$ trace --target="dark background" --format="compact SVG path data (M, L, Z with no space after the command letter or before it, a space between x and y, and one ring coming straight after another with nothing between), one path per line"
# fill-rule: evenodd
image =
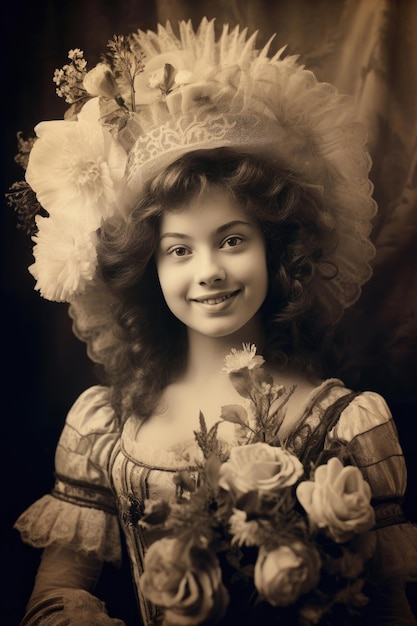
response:
M15 215L2 199L1 222L2 374L3 399L1 421L1 527L2 601L0 605L0 623L5 626L17 626L30 593L39 557L38 551L22 544L12 524L23 510L52 487L54 450L68 410L78 394L95 381L93 368L86 355L84 345L73 336L66 305L45 301L33 289L34 281L26 269L32 262L30 242L24 232L17 229ZM192 18L195 26L204 15L217 18L219 23L246 24L250 32L260 27L259 45L264 43L272 33L278 32L275 48L289 42L289 51L302 51L322 80L332 80L337 74L331 54L324 52L323 63L314 58L315 44L320 48L327 29L340 18L345 2L336 0L288 0L273 2L259 0L161 1L40 0L36 3L26 0L8 4L2 19L2 165L1 196L14 181L22 179L23 172L13 160L16 149L16 131L29 135L40 120L62 118L66 105L56 94L52 78L54 70L66 64L68 50L77 47L84 50L90 68L94 66L113 34L127 34L138 29L155 28L158 21ZM393 165L405 161L406 149L387 126L403 112L385 102L385 123L380 123L372 145L374 164L372 174L381 211L376 223L375 239L379 252L375 262L375 277L365 289L362 298L341 326L348 343L355 340L358 360L352 380L358 388L378 391L386 397L396 420L409 469L409 487L405 504L408 517L417 521L415 432L417 399L415 377L417 373L415 304L417 284L415 221L417 208L408 206L413 200L417 178L402 178ZM383 3L391 7L389 36L385 40L385 57L388 80L393 80L393 97L398 95L398 80L413 93L416 89L415 77L404 41L404 32L417 4L412 0ZM135 625L129 573L125 564L120 576L112 567L106 571L100 590L105 594L112 589L109 611ZM392 237L392 223L398 220L398 207L405 197L398 190L399 179L409 195L406 218ZM413 108L402 113L414 123L408 132L417 133ZM370 8L378 6L378 0L369 0ZM402 96L410 105L406 88ZM347 3L359 7L358 0ZM359 75L361 68L350 68Z

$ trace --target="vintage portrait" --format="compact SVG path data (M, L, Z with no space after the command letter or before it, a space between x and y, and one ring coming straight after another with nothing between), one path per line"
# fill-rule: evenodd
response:
M6 626L273 626L408 626L417 625L417 463L414 444L417 413L417 57L415 0L184 0L44 2L12 6L4 39L3 305L5 309L3 479L5 491L2 525L6 585L0 622Z

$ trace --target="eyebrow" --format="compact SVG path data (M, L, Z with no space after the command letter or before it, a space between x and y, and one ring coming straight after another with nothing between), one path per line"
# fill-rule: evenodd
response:
M220 227L216 229L215 234L221 234L229 229L239 225L252 226L252 223L247 221L241 220L234 220L220 226ZM183 239L188 239L192 238L187 234L174 232L165 232L160 237L160 241L165 238L169 237Z

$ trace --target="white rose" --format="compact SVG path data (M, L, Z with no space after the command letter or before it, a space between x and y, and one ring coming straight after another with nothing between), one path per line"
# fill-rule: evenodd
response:
M300 461L291 453L280 447L276 447L258 441L257 443L234 447L231 451L229 460L221 465L220 472L219 486L226 490L235 492L237 496L253 491L257 491L262 495L273 494L287 487L294 485L302 475L304 470Z
M371 489L359 469L353 466L344 467L338 458L330 458L326 465L319 466L315 472L314 481L304 481L298 485L296 493L299 500L313 525L326 530L335 541L341 543L348 541L356 534L369 530L375 523L375 513L370 503L371 497Z

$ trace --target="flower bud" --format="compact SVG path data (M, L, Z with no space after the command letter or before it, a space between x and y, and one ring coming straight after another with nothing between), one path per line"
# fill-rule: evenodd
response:
M315 547L296 540L287 545L268 551L264 548L261 548L255 565L254 578L255 585L260 594L273 606L288 606L296 601L302 595L314 588L319 582L321 562L319 554Z
M101 96L113 99L121 106L123 106L124 102L117 85L115 78L111 69L106 63L99 63L85 75L83 83L84 87L90 95L97 96Z

